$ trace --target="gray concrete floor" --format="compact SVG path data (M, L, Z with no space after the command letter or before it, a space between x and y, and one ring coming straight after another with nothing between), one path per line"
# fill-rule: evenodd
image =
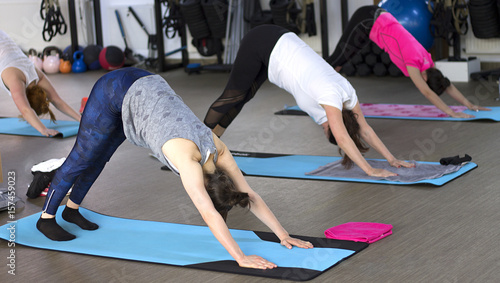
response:
M500 123L484 122L447 122L368 119L371 125L396 157L436 162L442 157L468 153L479 168L441 187L420 185L403 186L248 177L248 182L263 197L286 229L293 234L322 237L324 229L350 221L382 222L394 225L393 235L371 245L365 250L318 277L311 282L498 282L500 278L500 251L498 246L500 221L500 195L498 173ZM162 165L148 156L148 151L125 142L113 157L83 202L84 207L104 214L128 218L200 225L204 223L181 186L180 179L171 173L159 170ZM271 282L275 280L115 259L59 252L16 246L17 276L7 275L7 242L0 241L0 282L78 282ZM320 128L308 117L274 116L273 112L294 103L292 96L267 82L252 101L248 103L223 137L223 141L233 150L320 155L338 155L337 149L327 142ZM10 170L16 173L16 193L24 199L27 188L32 178L30 166L47 159L65 157L73 146L74 138L60 139L0 135L0 148L4 178ZM219 96L228 78L228 73L204 73L200 75L188 75L179 69L162 74L198 117L203 118L210 104ZM349 79L357 90L361 103L388 103L429 104L407 78L354 77ZM62 97L75 109L79 109L81 98L87 96L94 83L105 72L90 72L82 74L51 75L50 78ZM457 84L459 89L483 105L497 106L498 86L495 82L472 82ZM233 209L227 222L230 228L268 231L253 215L241 209ZM0 116L16 117L19 113L10 96L0 93ZM16 217L20 218L40 211L45 198L27 200L24 209L16 211ZM7 221L7 213L1 212L0 225ZM365 157L380 157L376 152L370 151ZM69 119L56 112L57 118Z

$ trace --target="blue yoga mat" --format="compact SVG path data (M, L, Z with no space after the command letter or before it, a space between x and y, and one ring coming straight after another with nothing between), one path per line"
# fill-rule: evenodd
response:
M464 113L476 116L473 118L463 118L441 117L412 117L390 116L383 116L365 115L366 118L394 119L417 120L424 120L447 121L466 121L485 120L489 120L499 122L500 120L500 107L486 107L492 110L490 111L482 111L474 112L476 111L466 110L462 112ZM276 115L295 115L306 116L308 115L297 106L291 106L279 111L275 112Z
M477 167L477 164L469 162L456 172L448 174L438 178L413 182L404 182L384 180L379 180L365 179L363 175L358 178L329 177L321 176L306 175L306 173L314 170L323 165L340 160L342 157L324 156L292 155L282 154L255 153L250 152L231 151L234 157L238 166L246 176L260 176L284 178L304 179L334 181L359 182L398 185L429 184L437 186L441 186L454 179ZM418 163L439 164L438 162L420 162ZM366 159L369 160L382 160L380 159Z
M7 134L29 136L45 137L27 122L18 118L0 118L0 134ZM64 138L74 136L78 133L79 126L79 122L75 121L69 121L59 120L54 123L49 120L45 119L41 119L41 122L48 128L55 129L61 133L54 137L60 137Z
M263 270L241 268L217 240L207 226L199 226L127 219L103 215L83 208L79 210L83 216L99 225L99 229L92 231L83 230L75 225L61 219L62 207L60 207L56 216L58 222L63 228L76 236L74 240L63 242L52 241L47 238L36 229L36 224L41 212L4 225L0 227L0 238L5 240L14 239L17 244L38 248L131 260L234 273L300 281L312 279L347 258L367 247L367 243L298 236L294 237L309 241L316 247L312 249L294 248L290 250L280 245L279 240L272 233L230 229L230 232L246 255L256 254L278 265L277 269Z

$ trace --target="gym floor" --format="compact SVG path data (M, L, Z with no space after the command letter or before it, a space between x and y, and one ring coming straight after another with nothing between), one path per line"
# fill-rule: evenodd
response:
M316 278L314 282L497 282L500 277L499 229L500 225L500 195L498 173L500 122L453 122L368 119L369 123L394 155L400 158L436 162L442 157L469 154L480 167L441 187L421 185L397 186L375 184L247 177L248 182L263 198L288 232L292 234L321 237L326 228L353 221L389 223L394 226L393 235L371 245L363 251ZM160 170L161 163L148 156L149 151L126 142L116 152L81 205L103 214L126 218L203 225L203 221L185 192L178 177L172 173ZM155 264L29 248L17 245L15 282L172 282L276 282L271 279L191 269ZM308 117L274 116L274 112L295 103L291 95L267 82L247 105L221 138L231 150L338 156L337 148L328 143L321 128ZM32 178L30 167L46 159L66 157L76 138L56 139L7 135L0 135L0 147L4 179L10 170L16 173L16 193L26 201L25 207L15 212L18 219L41 211L45 197L27 201L25 195ZM203 119L208 107L221 93L228 78L228 73L207 73L188 75L180 69L161 74L199 118ZM429 104L408 78L378 77L348 77L363 103L388 103ZM81 98L88 96L93 85L105 71L96 71L79 74L56 74L49 77L61 96L75 109L79 110ZM481 106L498 106L498 85L491 81L455 84L465 95L474 97ZM245 209L232 209L226 222L230 228L262 231L268 231L266 226ZM0 116L16 117L20 114L8 94L0 93ZM0 278L12 279L7 273L6 256L0 256ZM0 254L7 255L7 241L0 240ZM370 150L365 157L381 158L376 152ZM0 214L0 225L7 221L7 212ZM57 118L64 120L70 119L55 110ZM446 103L456 104L445 96Z

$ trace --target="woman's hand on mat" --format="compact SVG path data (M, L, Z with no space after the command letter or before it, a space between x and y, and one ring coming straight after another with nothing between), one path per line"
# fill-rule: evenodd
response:
M468 108L469 110L478 112L479 111L491 111L491 109L489 108L482 107L477 105L473 105Z
M367 175L374 177L387 177L396 176L399 174L394 173L384 169L378 168L372 168L372 172Z
M50 137L54 136L60 133L56 130L52 129L46 129L42 134L45 136Z
M402 167L411 168L415 167L415 164L400 160L396 159L393 160L388 163L393 167L399 168Z
M272 269L277 267L277 265L271 262L270 262L263 258L259 256L255 255L251 255L247 256L245 255L242 259L237 261L240 267L248 268L263 269Z
M313 248L313 246L310 242L290 237L288 237L281 240L281 244L289 249L292 249L293 246L297 246L297 247L306 249Z
M449 116L452 116L450 117L457 118L472 118L476 117L474 115L470 115L462 112L455 112Z

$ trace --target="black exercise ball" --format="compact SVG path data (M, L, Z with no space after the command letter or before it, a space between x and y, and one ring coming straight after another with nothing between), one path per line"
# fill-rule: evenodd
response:
M388 71L387 72L387 67L381 62L377 62L373 67L373 72L376 76L383 77L381 76L386 76Z
M83 60L86 65L87 65L89 70L96 70L101 68L101 65L99 61L99 56L102 49L102 47L97 45L89 45L83 49Z
M341 70L339 70L347 76L354 76L356 73L356 69L354 65L349 61L343 65Z
M372 73L372 69L366 64L364 63L359 64L355 65L356 69L356 73L360 76L368 76Z

